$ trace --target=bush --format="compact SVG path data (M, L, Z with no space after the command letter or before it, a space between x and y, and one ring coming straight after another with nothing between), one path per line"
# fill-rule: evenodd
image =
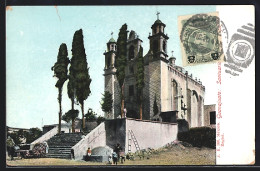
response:
M46 148L45 144L41 143L37 143L33 148L32 153L33 151L33 156L38 158L41 157L45 157L46 153Z
M190 143L191 144L196 147L203 147L201 146L212 148L216 148L216 129L211 128L207 127L201 127L197 128L192 128L187 132L179 132L178 135L178 140Z

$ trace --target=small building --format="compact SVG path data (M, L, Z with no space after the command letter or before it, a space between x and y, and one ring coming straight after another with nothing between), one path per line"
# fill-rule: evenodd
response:
M42 127L43 131L43 134L47 133L49 131L54 128L58 126L58 124L53 124L49 125L45 125ZM72 132L71 128L71 124L67 123L62 123L61 126L63 128L67 128L66 131L67 129L69 133Z
M210 104L212 105L204 105L205 121L205 125L215 125L216 123L216 105L214 104Z
M6 129L8 133L12 133L20 131L20 130L28 132L30 131L30 129L24 128L20 128L10 127L6 126Z

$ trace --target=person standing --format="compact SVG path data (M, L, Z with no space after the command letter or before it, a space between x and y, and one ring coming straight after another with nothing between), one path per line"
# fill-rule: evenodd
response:
M122 117L126 118L127 109L125 107L123 111L124 111L124 116Z
M13 145L10 149L11 160L14 160L15 150L14 146Z
M120 152L122 149L122 148L118 142L117 144L114 151L116 152L117 156L117 160L119 161L120 156Z
M118 156L115 150L114 150L112 154L112 156L113 164L117 165L118 157Z
M44 142L46 155L48 153L49 147L47 142L45 140Z

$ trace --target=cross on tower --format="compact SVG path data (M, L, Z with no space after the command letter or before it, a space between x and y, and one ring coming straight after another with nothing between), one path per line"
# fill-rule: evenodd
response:
M159 20L159 16L160 12L157 11L157 15L156 13L157 17L158 21Z
M113 37L113 32L111 32L111 37Z

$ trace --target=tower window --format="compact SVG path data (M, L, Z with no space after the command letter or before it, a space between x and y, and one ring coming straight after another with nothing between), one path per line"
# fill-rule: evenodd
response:
M158 50L158 40L154 40L153 43L153 54L157 54L156 53Z
M134 46L132 45L129 49L129 55L128 53L129 57L129 61L130 60L134 58Z
M154 34L156 34L156 27L154 27L153 30Z
M134 96L134 85L130 85L129 88L129 96Z

